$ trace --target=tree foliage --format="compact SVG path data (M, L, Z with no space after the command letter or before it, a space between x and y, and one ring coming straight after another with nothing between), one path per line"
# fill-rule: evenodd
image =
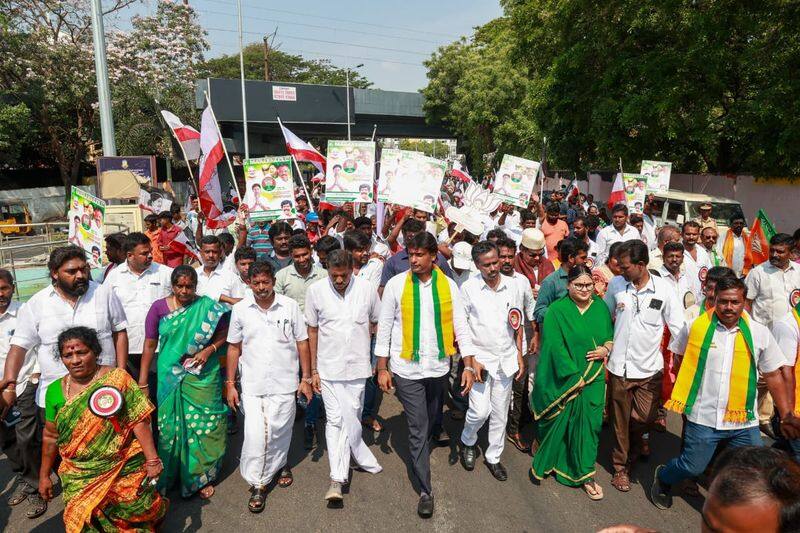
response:
M319 60L310 60L298 55L289 54L276 49L269 49L268 57L269 79L275 81L339 85L346 85L346 69L335 66L327 59ZM238 79L240 75L240 62L239 53L222 56L208 60L200 67L201 77ZM265 80L264 57L264 48L262 43L254 43L244 46L243 53L245 79L260 80ZM368 88L373 84L356 71L350 71L350 83L353 87L362 88Z
M760 175L800 174L800 79L796 74L800 61L800 5L782 0L747 1L737 0L603 0L502 0L505 16L477 29L471 41L459 41L441 49L428 63L427 109L430 120L440 120L455 130L471 147L536 156L539 136L547 135L550 164L573 169L615 168L620 157L626 168L637 168L641 159L672 160L676 169L689 172L752 173ZM503 37L492 46L482 45L482 32L500 26ZM482 101L502 107L489 115L480 115ZM499 79L486 74L494 70L506 73ZM458 95L469 88L473 95ZM464 98L475 105L465 107Z

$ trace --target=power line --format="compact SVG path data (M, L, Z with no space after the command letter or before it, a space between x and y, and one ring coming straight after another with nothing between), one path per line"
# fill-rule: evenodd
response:
M325 40L302 37L296 37L282 34L281 37L285 39L291 39L307 41L356 47L377 50L395 52L428 57L432 54L429 53L417 52L394 48L380 47L358 44L336 41ZM205 29L213 31L219 31L233 33L238 33L237 30L233 30L221 28L206 27ZM247 31L241 33L262 36L264 33Z
M399 26L386 25L348 19L329 17L307 13L272 8L268 8L247 4L244 5L249 9L276 12L308 18L315 18L332 21L389 29L394 29L411 32L418 34L425 34L450 38L451 39L459 39L461 35L450 34L439 32L434 32ZM236 3L226 2L219 0L204 0L208 2L234 6Z
M348 33L358 34L370 36L375 36L393 39L400 39L408 41L414 41L441 45L441 41L394 35L389 35L382 33L358 31L354 30L347 30ZM260 17L248 16L248 20L256 20L276 23L277 24L286 24L319 29L334 30L338 29L329 26L315 25L291 21ZM203 10L195 9L198 13L235 17L236 14L217 11Z

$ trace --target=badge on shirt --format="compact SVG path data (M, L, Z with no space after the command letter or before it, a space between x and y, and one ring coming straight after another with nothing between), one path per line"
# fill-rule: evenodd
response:
M663 301L659 299L651 299L649 306L650 309L659 310L661 310L663 306Z
M508 321L513 330L517 331L521 327L522 321L522 314L520 309L516 308L511 308L508 312Z
M694 305L696 304L696 298L694 294L690 291L687 291L684 295L683 297L683 301L684 309L688 309Z
M705 282L708 272L708 267L705 266L700 269L698 273L698 277L701 282Z
M587 257L585 262L586 268L587 266L590 270L594 268L594 258L592 257Z
M793 308L797 306L800 301L800 288L797 288L792 291L791 292L789 296L790 306Z

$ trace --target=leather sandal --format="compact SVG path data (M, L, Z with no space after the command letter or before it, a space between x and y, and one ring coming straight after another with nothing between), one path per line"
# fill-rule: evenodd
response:
M631 490L630 483L629 474L625 470L621 470L614 473L611 481L611 485L618 490L622 492L627 492Z
M266 487L253 487L251 490L252 494L248 502L248 510L252 513L258 514L264 510L267 491Z
M292 485L293 481L293 475L291 470L289 467L285 467L279 472L279 477L277 483L279 487L283 488L287 488Z

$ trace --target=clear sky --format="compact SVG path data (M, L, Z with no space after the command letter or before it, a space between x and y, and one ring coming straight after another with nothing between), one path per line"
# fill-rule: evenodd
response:
M502 11L497 0L300 0L293 2L277 2L273 0L243 0L243 26L245 43L262 41L263 35L278 31L275 43L283 51L302 55L310 59L328 58L335 64L343 67L363 64L359 71L372 81L377 89L415 91L427 84L423 62L440 46L472 32L472 28L501 15ZM238 52L236 0L188 0L198 12L201 25L207 30L211 48L206 57Z

